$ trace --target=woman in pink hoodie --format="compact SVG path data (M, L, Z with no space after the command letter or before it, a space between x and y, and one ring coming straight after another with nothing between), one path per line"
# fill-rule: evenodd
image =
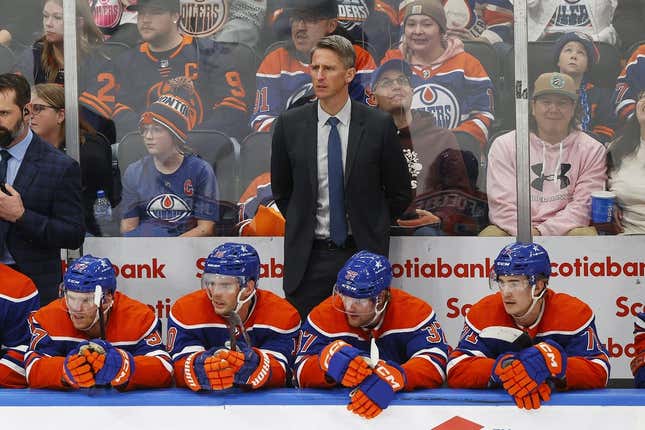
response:
M544 73L537 78L531 103L530 134L530 170L531 218L533 235L596 235L595 227L589 227L591 207L591 192L603 189L607 178L605 149L602 144L579 129L577 115L579 107L576 85L570 76L558 73ZM501 136L493 142L488 158L487 189L489 205L489 217L492 224L481 232L480 236L517 235L516 154L515 130Z
M456 37L447 35L447 26L446 17L441 0L413 0L401 4L402 28L404 34L400 46L386 52L381 64L393 59L403 59L411 65L414 75L410 79L413 90L412 109L431 112L438 127L463 131L469 133L483 145L487 142L489 129L494 119L493 108L493 85L485 69L475 57L465 52L463 42Z

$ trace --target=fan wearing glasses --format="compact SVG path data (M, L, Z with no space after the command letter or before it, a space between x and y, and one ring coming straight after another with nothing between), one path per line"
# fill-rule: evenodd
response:
M94 236L101 235L93 213L92 207L98 190L104 190L114 207L120 197L115 194L112 170L111 147L107 138L81 118L79 118L79 134L82 194L82 201L87 231ZM62 151L66 151L65 130L65 98L63 86L55 84L38 84L33 87L31 100L32 108L31 129L44 140Z
M552 266L547 252L540 244L516 242L504 247L495 260L489 281L490 288L496 292L481 299L468 312L457 348L451 352L447 368L449 386L455 388L503 388L515 401L518 407L525 409L537 409L543 401L549 401L552 390L605 388L610 371L609 358L596 330L594 313L588 305L576 297L554 291L548 287Z

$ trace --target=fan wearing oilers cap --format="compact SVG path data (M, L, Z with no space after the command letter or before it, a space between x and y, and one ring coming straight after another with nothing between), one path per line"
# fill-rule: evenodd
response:
M117 284L114 269L109 259L86 255L73 262L64 275L60 290L61 298L31 314L28 320L31 337L31 342L25 357L26 378L31 388L69 389L90 388L97 386L111 386L121 391L143 388L168 387L172 381L172 367L169 356L162 342L160 321L148 306L116 291Z
M400 289L391 288L392 268L386 257L366 251L362 251L353 255L339 271L333 295L314 308L309 315L299 334L295 370L295 381L301 388L329 388L340 386L353 388L347 409L365 418L373 418L389 405L397 391L440 387L445 379L445 365L449 349L442 330L430 305Z
M459 344L451 353L447 368L449 386L455 388L503 388L513 397L519 408L538 409L542 402L549 400L553 389L559 390L605 388L609 376L610 368L608 355L596 331L594 313L588 305L575 297L548 289L551 266L547 251L537 243L517 243L506 245L495 259L489 282L491 289L497 291L474 304L466 316Z
M201 279L201 289L179 298L172 307L168 320L168 346L174 365L177 387L188 387L193 390L220 391L235 387L254 389L285 386L291 375L293 340L300 325L300 319L296 310L284 299L268 291L258 289L260 270L260 261L257 251L250 245L239 243L225 243L215 248L206 258Z

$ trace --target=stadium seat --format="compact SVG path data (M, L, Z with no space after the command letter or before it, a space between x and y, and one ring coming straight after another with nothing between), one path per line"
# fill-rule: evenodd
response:
M143 139L138 130L125 134L118 144L117 152L118 164L122 179L126 170L129 165L147 155L147 151L143 143Z
M0 45L0 73L5 73L10 72L14 64L15 60L13 52L8 48L3 45Z
M240 149L240 190L245 190L254 179L259 175L270 170L271 143L272 137L272 132L254 132L247 136L242 143Z
M214 130L194 130L188 133L188 140L189 146L192 152L213 166L218 183L219 196L220 200L224 200L236 202L239 195L239 178L238 167L239 145L236 141L220 131Z

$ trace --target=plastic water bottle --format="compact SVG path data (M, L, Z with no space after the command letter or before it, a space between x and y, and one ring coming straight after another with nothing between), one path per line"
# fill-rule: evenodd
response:
M97 190L97 197L93 206L93 211L94 217L98 225L101 232L101 235L105 235L108 226L112 220L112 212L111 205L108 199L106 198L104 190Z

